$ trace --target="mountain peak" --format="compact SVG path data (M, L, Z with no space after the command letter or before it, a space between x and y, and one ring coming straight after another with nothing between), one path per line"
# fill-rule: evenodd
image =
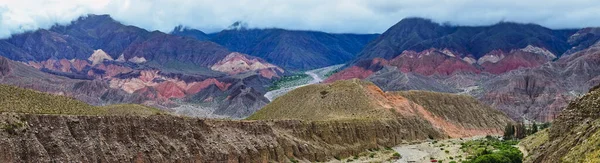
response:
M399 23L404 24L404 23L411 24L420 23L435 24L439 24L435 22L430 19L426 18L418 17L406 17L408 18L404 18L397 23L401 24Z
M208 35L202 31L185 26L181 25L177 25L170 33L172 35L174 35L188 37L194 38L201 41L205 41L210 39Z
M235 22L226 29L231 30L244 30L248 29L248 24L245 22L241 21L237 21Z
M87 14L89 15L79 17L77 20L78 21L114 21L116 22L110 15L104 14L99 15L93 14Z

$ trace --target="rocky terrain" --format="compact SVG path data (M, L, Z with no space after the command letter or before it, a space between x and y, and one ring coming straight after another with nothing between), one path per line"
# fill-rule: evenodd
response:
M329 121L276 120L252 121L212 120L167 115L159 110L137 105L114 105L102 107L92 106L64 96L53 95L11 86L0 85L0 143L0 162L163 162L167 161L234 162L287 162L291 160L314 161L323 161L354 156L369 150L392 146L406 142L445 137L442 133L426 124L423 120L413 118Z
M252 116L262 120L212 120L170 115L155 109L133 105L114 105L102 107L93 106L67 97L39 92L11 86L0 85L0 107L0 150L4 151L0 156L0 162L158 162L171 161L194 162L261 162L326 161L357 156L368 151L378 150L404 143L474 134L496 133L510 120L501 113L477 104L454 106L448 103L473 103L467 96L421 92L406 92L415 103L396 95L383 93L372 84L354 80L334 83L328 98L338 98L344 94L333 89L350 89L350 91L362 88L368 96L385 96L389 102L383 101L378 102L380 106L394 105L393 108L357 108L381 117L366 118L361 114L348 114L347 117L311 119L301 115L304 119L292 119L284 117L276 117L272 119L262 116ZM442 107L453 109L460 107L466 111L480 110L480 114L490 114L485 122L474 123L469 126L454 119L445 120L444 112ZM430 105L436 102L419 99L420 95L433 96L444 99L444 106ZM286 100L285 96L297 95L294 92L322 85L312 85L297 89L277 100ZM462 119L479 119L479 114L475 117L463 114ZM461 125L455 130L445 127L452 124ZM406 115L397 113L412 110L414 114ZM435 111L423 108L439 107ZM278 109L285 110L295 109L291 107ZM307 108L317 112L316 108ZM317 92L308 95L321 94Z
M137 103L173 111L180 106L205 105L187 112L207 112L237 118L246 117L266 104L268 100L262 97L272 80L276 80L286 73L284 69L253 56L231 51L213 42L171 35L156 31L152 32L133 26L124 25L107 15L90 15L80 18L67 25L57 25L49 29L42 29L21 34L2 40L1 55L16 62L8 61L13 72L7 77L1 78L4 83L77 98L91 104L100 105L119 103ZM42 72L29 69L26 65L37 69ZM214 86L219 89L206 89ZM40 79L44 82L34 82Z
M530 137L523 143L528 150L531 156L527 161L532 162L596 162L600 161L597 156L600 150L598 147L599 141L598 133L600 124L598 110L600 107L598 104L600 93L596 86L586 94L570 103L557 118L552 125L550 129L534 135Z
M409 141L427 139L428 137L441 138L443 135L433 135L437 130L423 126L421 121L413 119L398 120L330 122L306 122L295 120L269 121L226 121L167 116L77 116L0 114L0 126L5 126L0 132L0 149L4 151L0 156L0 161L5 162L21 161L26 162L155 162L176 161L191 162L195 161L206 162L287 162L291 159L310 161L324 161L331 160L335 157L349 157L374 148L381 148Z
M365 47L354 62L329 78L325 82L354 78L364 79L374 83L386 91L421 90L466 94L473 96L487 104L504 112L515 120L552 121L568 102L598 83L597 76L597 50L598 30L594 28L587 28L579 30L553 30L532 24L502 23L489 26L475 27L450 26L438 24L425 19L415 18L408 18L401 21Z

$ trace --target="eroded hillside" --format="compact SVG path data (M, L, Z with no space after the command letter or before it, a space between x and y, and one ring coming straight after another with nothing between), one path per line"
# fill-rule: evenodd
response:
M529 162L543 163L566 162L600 162L598 156L600 152L600 92L597 86L588 93L582 97L570 103L555 121L549 130L542 133L531 136L522 144L528 144L528 149L531 154L530 158L526 159Z
M439 130L442 134L452 137L459 137L490 134L498 134L506 124L511 121L506 115L490 107L480 103L475 99L468 96L427 92L384 92L378 87L372 83L355 79L353 80L339 81L329 84L319 84L302 87L292 91L278 98L248 118L249 119L294 119L314 121L327 121L357 119L367 120L378 119L401 119L412 118L425 120L427 124Z

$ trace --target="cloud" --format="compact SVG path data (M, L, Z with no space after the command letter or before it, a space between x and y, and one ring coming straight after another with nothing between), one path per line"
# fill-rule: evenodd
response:
M72 0L68 1L60 0L0 0L0 37L7 37L12 34L39 28L47 28L56 23L65 24L78 17L89 13L98 14L109 14L117 20L129 25L134 25L150 30L170 31L174 26L181 24L208 32L216 32L225 28L235 21L245 21L252 27L263 28L274 27L290 29L315 30L338 33L381 33L404 17L426 17L438 22L448 22L461 25L487 25L502 21L511 21L525 23L536 23L552 28L578 28L590 26L600 26L600 17L596 16L600 8L600 3L594 0L530 0L526 1L516 0L365 0L209 0Z

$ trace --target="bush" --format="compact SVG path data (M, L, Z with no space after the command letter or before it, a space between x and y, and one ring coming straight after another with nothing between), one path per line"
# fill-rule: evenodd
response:
M445 150L445 153L448 154L450 152L447 150Z
M396 153L393 154L393 158L395 159L399 159L402 158L401 154L400 154L396 152Z
M355 160L357 160L359 158L356 154L353 158Z
M355 160L349 159L345 162L353 162Z
M299 161L293 158L289 158L290 162L294 163L298 163Z
M368 156L371 158L374 158L375 154L376 153L372 153Z

